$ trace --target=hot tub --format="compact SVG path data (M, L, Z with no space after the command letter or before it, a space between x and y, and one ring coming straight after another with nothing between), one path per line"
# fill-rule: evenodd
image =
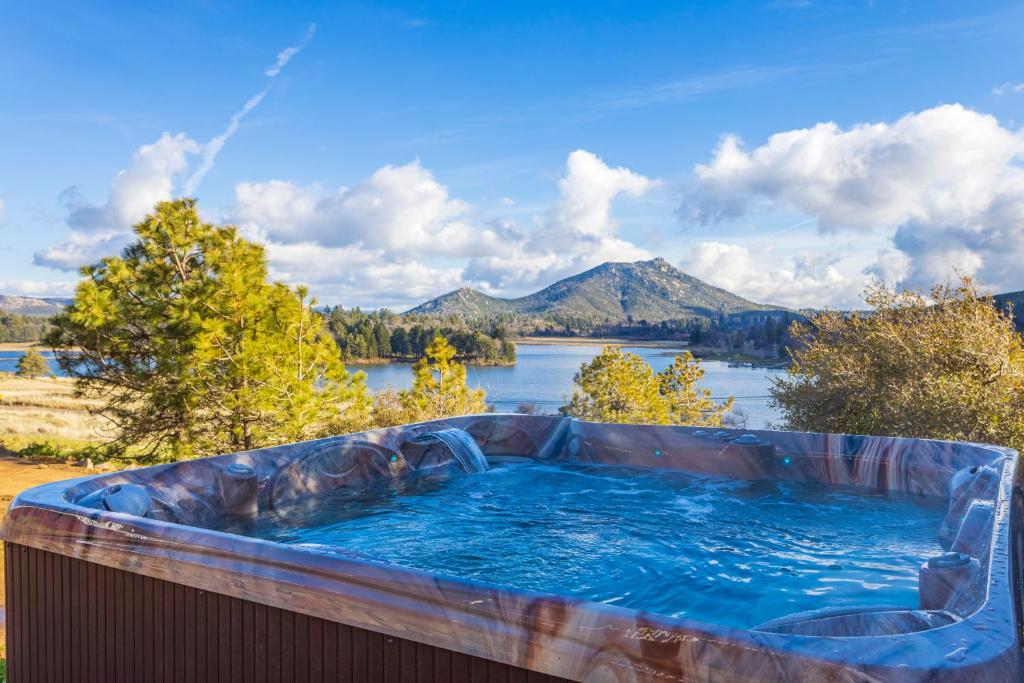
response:
M601 424L547 416L480 415L424 423L51 484L26 491L15 500L4 524L9 664L12 683L40 680L592 681L1021 681L1022 495L1017 452L986 445L881 437Z

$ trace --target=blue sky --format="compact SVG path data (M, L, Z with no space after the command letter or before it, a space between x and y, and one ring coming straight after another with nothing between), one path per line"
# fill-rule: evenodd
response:
M463 284L501 295L521 294L603 261L662 256L688 271L759 301L801 306L854 306L869 276L917 287L961 269L997 290L1024 289L1024 132L1024 58L1019 48L1024 6L1009 2L811 2L565 3L270 4L205 2L155 10L144 3L3 3L0 15L0 293L68 294L79 265L121 248L130 227L153 202L193 190L207 219L238 224L247 236L266 242L274 277L309 284L322 303L403 308Z

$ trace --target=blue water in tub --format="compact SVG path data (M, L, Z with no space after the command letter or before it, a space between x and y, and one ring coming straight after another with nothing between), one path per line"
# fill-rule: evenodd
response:
M416 481L361 492L326 494L304 504L220 529L284 543L342 548L392 563L433 573L558 594L745 629L796 611L830 607L881 606L917 607L918 567L929 557L943 552L935 536L946 507L943 500L806 483L706 478L676 471L634 469L597 465L560 465L511 463L441 481Z

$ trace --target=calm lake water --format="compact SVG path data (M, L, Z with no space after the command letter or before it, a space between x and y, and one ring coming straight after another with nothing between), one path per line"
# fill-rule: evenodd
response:
M467 385L486 389L488 401L494 404L498 412L513 412L520 403L534 403L540 412L554 413L572 391L572 378L582 364L596 356L603 349L601 344L586 345L528 344L517 343L517 365L509 367L467 366ZM731 365L720 361L705 361L701 364L706 371L701 385L711 390L715 398L736 397L735 405L747 414L749 428L763 428L767 422L780 422L779 413L767 405L770 378L785 372L777 369ZM368 388L378 390L390 385L397 389L411 386L412 374L409 364L394 363L383 365L352 366L367 373ZM624 345L622 350L643 356L656 372L670 366L682 349L630 347Z
M0 351L0 372L15 372L18 360L24 353L20 351ZM58 366L52 352L44 351L40 351L41 355L46 359L53 373L58 376L64 375Z
M472 387L480 387L486 390L488 400L501 412L513 412L521 403L534 403L539 412L554 413L572 391L572 378L582 364L597 355L603 347L599 344L586 345L530 344L518 343L517 348L518 363L512 367L467 366L467 383ZM719 361L703 361L705 374L702 385L711 390L716 398L735 397L735 405L747 414L749 428L763 428L767 422L780 422L779 414L767 404L770 378L781 374L784 370L734 365ZM375 391L390 386L396 389L407 388L412 382L411 365L404 362L380 365L350 366L366 372L368 388ZM624 345L623 350L643 356L656 372L668 367L681 349L630 347ZM18 351L0 351L0 371L13 372L22 353ZM55 374L61 374L51 353L43 352Z

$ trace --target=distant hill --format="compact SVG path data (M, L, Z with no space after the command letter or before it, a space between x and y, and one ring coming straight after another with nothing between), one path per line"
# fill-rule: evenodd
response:
M488 317L503 313L514 313L518 312L516 300L509 300L490 296L468 287L463 287L425 302L406 312L411 313L439 316L455 314L468 318Z
M1012 310L1015 325L1020 333L1024 334L1024 291L1017 291L1008 293L998 294L993 296L994 302L999 309L1006 310Z
M0 310L21 315L49 317L58 313L71 303L72 299L64 298L42 298L7 295L0 295Z
M659 257L648 261L605 263L585 272L561 280L537 292L515 299L496 298L470 288L462 288L426 302L406 312L439 316L454 314L467 318L489 317L500 314L515 314L539 318L567 316L597 320L621 321L630 318L649 322L752 313L765 313L784 309L758 304L686 274Z
M1015 311L1020 311L1024 302L1024 290L1020 291L993 295L993 298L997 306L1004 309L1008 304L1012 306Z

